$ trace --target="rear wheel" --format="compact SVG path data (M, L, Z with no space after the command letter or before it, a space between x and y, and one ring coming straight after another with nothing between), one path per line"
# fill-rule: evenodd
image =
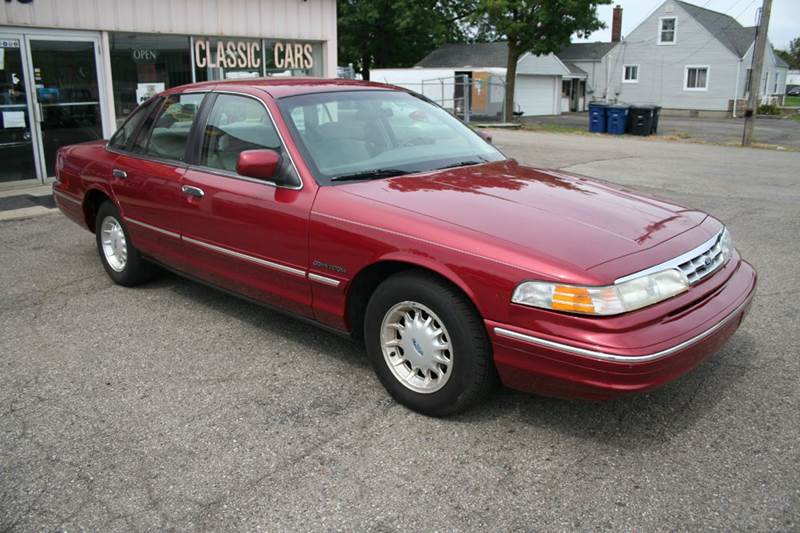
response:
M457 289L426 272L409 271L394 275L382 283L373 294L367 307L365 321L365 340L370 360L381 382L397 401L416 411L433 416L445 416L462 411L484 398L492 389L496 381L490 345L481 317L470 301Z
M155 266L145 260L133 245L116 207L111 202L104 202L97 211L95 225L96 242L101 261L107 273L115 283L125 286L134 286L151 280L155 272Z

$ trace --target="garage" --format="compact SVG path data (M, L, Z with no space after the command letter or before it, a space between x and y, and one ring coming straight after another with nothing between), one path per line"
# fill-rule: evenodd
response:
M412 68L384 69L373 69L370 74L372 80L401 86L424 95L446 108L452 110L468 120L462 113L464 106L470 110L468 116L481 121L503 120L506 67L508 58L508 44L503 41L485 43L454 43L446 44L430 53ZM561 113L562 80L571 77L571 70L554 54L536 55L526 52L518 61L514 100L514 110L523 116L556 115ZM469 92L464 94L464 86L470 87Z
M522 116L555 115L560 114L560 93L558 86L560 78L553 76L529 75L518 75L516 80L515 93L515 107L522 112Z

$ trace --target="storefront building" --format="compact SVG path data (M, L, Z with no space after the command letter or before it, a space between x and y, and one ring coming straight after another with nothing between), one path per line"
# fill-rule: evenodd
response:
M53 177L56 150L63 145L109 137L123 119L141 102L164 89L193 82L267 76L309 76L332 77L336 76L336 0L0 0L0 183L22 180L45 181Z

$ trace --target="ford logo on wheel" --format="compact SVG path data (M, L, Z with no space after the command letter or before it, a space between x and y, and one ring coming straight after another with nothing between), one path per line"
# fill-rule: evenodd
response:
M412 343L416 351L417 351L420 356L424 355L424 353L420 345L416 339L412 338Z

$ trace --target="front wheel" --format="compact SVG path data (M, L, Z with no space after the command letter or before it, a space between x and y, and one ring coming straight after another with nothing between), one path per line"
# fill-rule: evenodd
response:
M496 381L490 345L481 317L470 301L457 289L432 275L419 271L406 271L388 278L374 292L367 307L365 321L365 341L369 358L382 384L397 401L418 412L433 416L444 416L461 412L482 399L490 392Z
M155 272L155 266L144 259L132 243L117 208L111 202L105 202L99 208L96 215L95 229L97 248L104 268L109 276L115 283L125 286L134 286L150 280Z

